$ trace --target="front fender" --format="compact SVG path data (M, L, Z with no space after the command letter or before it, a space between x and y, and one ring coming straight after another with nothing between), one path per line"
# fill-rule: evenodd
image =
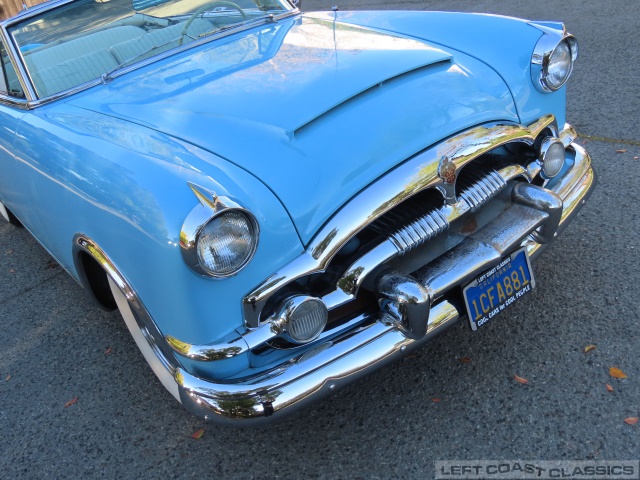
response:
M75 269L72 248L73 239L78 233L89 237L104 251L139 297L162 333L195 343L210 343L242 326L241 298L271 272L301 253L302 245L286 210L268 188L249 173L217 156L158 132L115 118L65 105L52 105L39 109L25 118L19 128L17 151L23 152L18 159L27 171L29 196L33 202L30 210L37 213L28 227L68 271L80 278ZM192 182L236 201L255 215L261 231L257 252L251 262L236 276L222 280L200 277L184 264L180 248L180 231L185 218L199 202L187 182ZM37 206L47 204L46 213Z

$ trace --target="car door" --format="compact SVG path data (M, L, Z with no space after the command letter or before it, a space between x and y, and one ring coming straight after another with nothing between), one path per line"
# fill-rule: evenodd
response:
M22 220L27 222L28 212L28 196L24 188L26 179L20 173L15 148L17 126L27 111L26 100L14 66L7 51L4 41L0 39L0 201L4 204Z

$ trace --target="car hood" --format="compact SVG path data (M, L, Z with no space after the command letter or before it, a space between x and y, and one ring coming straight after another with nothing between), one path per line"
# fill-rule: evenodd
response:
M305 245L332 214L352 196L393 167L437 141L478 123L494 120L518 121L510 91L495 72L476 59L420 41L310 16L297 16L194 48L126 74L102 86L72 97L69 102L78 107L121 118L179 138L213 153L252 173L271 189L287 209Z

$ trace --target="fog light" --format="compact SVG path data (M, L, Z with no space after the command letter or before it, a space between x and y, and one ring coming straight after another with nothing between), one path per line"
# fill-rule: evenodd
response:
M542 169L545 176L551 178L557 175L562 169L565 159L565 148L563 144L559 139L552 137L546 137L543 141L540 147L539 155L539 159L542 163Z
M324 303L319 299L314 297L300 296L296 296L285 301L280 310L277 321L278 325L281 330L284 337L293 342L298 343L307 343L318 337L326 325L328 317L328 312Z

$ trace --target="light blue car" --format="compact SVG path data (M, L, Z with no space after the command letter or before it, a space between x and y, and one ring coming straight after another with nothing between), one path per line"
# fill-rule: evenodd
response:
M536 285L531 263L573 218L596 184L589 155L575 142L576 132L565 120L565 87L578 53L577 43L561 23L528 21L496 16L433 12L348 12L302 13L286 0L62 0L45 3L1 24L0 129L0 213L10 222L26 227L59 263L107 309L118 308L144 356L167 390L192 413L212 422L252 424L276 419L415 349L462 318L473 331L492 321L510 321L501 311L526 296Z

